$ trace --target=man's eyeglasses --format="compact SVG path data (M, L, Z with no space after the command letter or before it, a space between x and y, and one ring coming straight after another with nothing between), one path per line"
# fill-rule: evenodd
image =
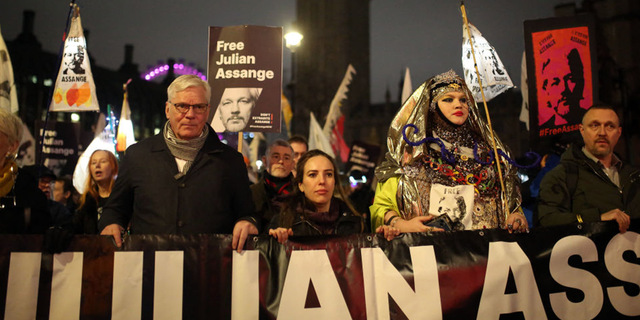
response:
M209 106L209 104L196 104L192 105L184 103L172 103L170 100L169 103L173 105L179 113L185 114L190 110L188 109L192 108L196 114L202 114L206 112Z

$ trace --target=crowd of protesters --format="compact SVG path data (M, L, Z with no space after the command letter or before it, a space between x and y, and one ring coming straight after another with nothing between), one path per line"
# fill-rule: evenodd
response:
M491 133L479 113L464 80L450 71L427 80L413 95L422 97L417 101L409 100L400 108L389 130L387 157L376 169L377 183L344 184L334 158L319 150L310 150L305 139L299 136L271 143L262 159L265 167L259 178L251 185L242 155L221 142L209 125L211 87L197 76L179 76L169 87L165 110L167 121L160 134L131 146L119 164L112 151L98 150L91 155L83 194L77 194L70 176L58 177L45 166L18 167L15 161L23 126L20 118L0 108L0 234L45 234L44 248L52 252L62 252L74 234L94 234L111 235L120 247L126 234L189 234L218 233L233 234L232 247L240 252L249 234L267 234L284 243L291 236L322 235L344 235L369 232L379 233L389 240L404 232L431 232L499 228L512 232L527 232L532 225L550 225L615 220L624 233L633 219L640 217L640 172L612 153L622 130L617 113L609 106L595 105L585 113L580 128L584 144L570 147L562 157L559 165L539 181L539 197L533 218L524 214L520 183L506 147L495 138L503 157L493 156ZM358 178L363 174L355 170L352 175Z

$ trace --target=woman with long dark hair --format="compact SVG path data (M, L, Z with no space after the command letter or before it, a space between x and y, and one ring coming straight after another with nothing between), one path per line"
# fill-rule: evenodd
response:
M339 172L332 158L321 150L310 150L299 159L296 169L296 174L293 181L294 189L293 193L285 202L280 214L275 216L271 221L269 233L283 243L292 235L300 236L309 235L346 235L367 232L363 216L355 210L349 201L338 177ZM386 226L388 235L397 235L394 228Z

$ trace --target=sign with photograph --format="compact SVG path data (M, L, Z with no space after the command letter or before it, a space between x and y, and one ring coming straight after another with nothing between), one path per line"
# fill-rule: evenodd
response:
M282 52L282 27L245 26L209 27L208 81L212 88L210 121L213 128L216 132L281 132Z
M525 21L525 44L527 65L531 140L533 145L540 145L540 142L557 140L562 135L572 134L577 135L582 118L586 111L597 99L597 73L594 24L593 17L589 15L582 16L557 18L529 21Z
M55 86L53 97L50 106L50 111L64 111L68 112L89 111L99 111L99 106L96 95L96 90L93 78L87 49L86 40L84 36L80 16L77 10L72 19L67 38L65 39L63 55Z

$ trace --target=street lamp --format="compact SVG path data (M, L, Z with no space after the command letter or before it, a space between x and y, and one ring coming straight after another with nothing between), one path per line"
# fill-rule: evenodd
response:
M287 33L284 37L286 43L286 47L290 49L291 53L291 60L292 64L291 73L291 78L290 82L288 86L290 94L290 102L291 108L295 115L297 110L295 104L295 96L296 74L296 70L295 51L300 45L303 38L303 35L295 31ZM293 133L293 128L291 130Z
M290 32L285 35L284 37L286 42L286 46L290 49L292 53L295 53L295 51L300 45L302 38L303 40L303 35L299 33L294 31L295 32Z

